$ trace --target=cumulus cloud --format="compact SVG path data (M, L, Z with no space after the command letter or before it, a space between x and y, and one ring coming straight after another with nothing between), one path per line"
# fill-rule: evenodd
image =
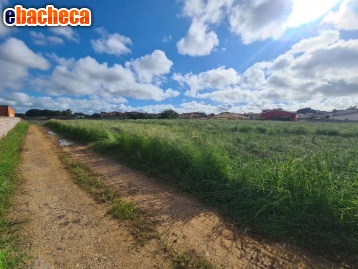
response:
M28 77L28 70L31 69L47 70L50 66L49 62L41 55L37 54L30 50L24 42L15 38L10 38L0 45L0 65L2 69L0 73L0 88L8 88L17 89L21 87L23 80Z
M287 30L285 25L291 14L293 5L291 0L284 0L280 1L274 0L248 0L244 1L241 1L231 9L229 20L232 32L241 36L244 44L248 44L258 40L264 40L270 38L278 38Z
M96 30L101 36L101 38L96 40L91 40L91 43L94 50L99 53L104 53L116 55L120 55L127 54L131 53L131 50L126 46L131 45L132 45L132 42L130 38L124 36L117 33L113 34L109 34L104 28L97 28Z
M70 109L74 112L81 112L89 114L97 113L103 111L107 112L116 111L122 112L133 111L152 113L159 113L167 109L172 109L179 110L170 104L155 104L135 107L128 105L128 101L124 98L120 97L114 97L110 95L92 95L85 99L81 98L58 97L46 96L33 96L27 93L19 92L7 92L9 93L2 94L0 98L0 103L5 103L15 108L16 112L25 112L32 108L58 110L63 110Z
M194 56L202 56L211 54L219 44L219 38L215 31L218 26L227 24L231 32L241 37L243 44L250 44L256 41L261 41L269 39L278 39L284 34L286 30L314 20L321 16L336 4L334 0L326 1L322 4L319 0L308 2L297 0L243 0L239 1L227 0L184 0L182 16L191 18L191 24L185 37L181 38L177 44L177 49L180 54ZM358 3L354 0L344 0L341 5L338 12L332 12L325 17L322 23L331 23L339 30L354 30L358 29Z
M196 56L200 56L209 55L214 48L219 45L219 41L216 33L212 31L208 32L207 30L207 26L203 23L199 21L193 21L188 32L188 34L177 43L178 52L183 55Z
M255 63L242 74L238 74L235 70L222 67L197 74L174 74L173 77L184 89L188 89L186 95L193 97L217 102L219 104L234 105L240 103L245 108L260 108L277 107L280 102L286 107L294 108L300 104L306 104L308 100L314 100L315 107L323 107L321 103L328 104L328 100L340 100L340 104L353 105L358 96L358 43L358 39L346 40L340 39L339 31L326 31L315 37L304 39L292 46L290 50L271 61Z
M238 84L240 81L240 76L235 70L231 68L227 69L223 66L221 67L203 72L196 75L191 73L183 75L176 73L173 75L173 79L183 86L188 85L189 89L186 93L187 96L195 97L198 91L203 90L213 90L217 89L221 90L225 89L230 86Z
M224 18L228 18L229 29L235 34L240 36L246 45L255 41L271 38L278 38L284 33L288 26L287 23L292 12L293 6L293 0L244 0L240 1L228 0L184 0L183 15L192 19L191 25L186 36L181 39L177 44L177 49L180 54L194 56L200 56L209 55L219 44L219 39L213 28L221 24Z
M53 56L60 64L56 66L50 77L46 79L43 78L33 79L31 83L34 88L49 95L57 95L57 96L69 94L79 96L86 96L94 94L103 95L110 95L116 97L131 97L137 99L145 100L149 99L158 101L177 96L179 92L169 89L165 91L158 87L152 84L138 82L134 74L130 68L117 64L110 66L106 63L99 63L94 59L89 56L76 61L72 59L67 61L63 59Z
M234 1L232 0L210 0L206 1L200 0L187 0L184 2L183 15L192 19L191 25L186 36L181 39L177 44L178 52L183 55L196 56L201 56L208 55L220 44L216 33L208 28L212 25L219 24L222 20L227 11L232 5Z
M74 112L82 112L92 114L96 112L105 111L114 111L119 109L128 101L123 98L108 98L104 96L93 95L86 99L63 97L39 96L32 96L26 93L20 92L10 92L2 95L0 102L8 104L14 107L16 111L21 112L25 112L30 109L35 107L39 109L63 110L70 109Z
M264 74L265 78L260 85L256 85L260 90L260 95L266 98L272 99L289 101L296 100L302 101L312 98L329 98L335 96L358 95L358 66L354 63L358 61L358 40L345 40L339 39L339 33L334 31L330 31L313 38L305 39L293 46L291 50L281 55L271 62L267 63L262 67L256 66L256 72L260 72ZM250 86L250 84L239 85L245 88Z
M207 104L203 102L192 101L190 102L185 102L181 104L179 108L176 109L176 111L180 111L182 113L189 112L193 112L197 111L202 112L209 114L214 113L214 114L218 114L222 112L240 113L244 113L249 111L254 112L259 112L261 111L261 107L273 107L274 104L271 103L267 101L265 102L260 102L249 104L242 104L238 105L232 104L221 104L215 105Z
M338 11L336 12L330 12L327 16L326 15L322 21L322 23L326 23L333 24L337 30L357 30L358 28L358 2L354 0L346 0L341 3L341 4Z
M49 30L55 34L61 36L70 41L79 42L79 37L77 33L69 26L51 26L53 27L49 27Z
M148 83L152 83L154 77L164 75L169 73L173 64L173 62L169 60L166 56L165 52L159 50L155 50L152 54L146 55L140 58L133 60L129 63L130 65L136 73L138 77L140 82Z
M64 42L62 38L55 36L46 36L42 33L41 32L37 32L31 31L30 33L31 39L34 44L42 46L51 45L60 45L64 44Z
M326 31L322 33L322 34L318 36L305 39L304 39L297 43L292 46L292 52L295 53L314 51L323 47L325 47L335 43L340 39L340 35L339 32L335 31L331 30L333 31Z

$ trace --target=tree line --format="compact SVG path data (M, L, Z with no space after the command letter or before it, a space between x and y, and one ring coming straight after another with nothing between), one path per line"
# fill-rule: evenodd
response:
M58 110L54 110L42 109L44 110L38 109L30 109L24 114L28 117L39 117L44 116L42 117L59 116L65 116L70 117L72 116L72 112L71 109L64 110L62 111Z

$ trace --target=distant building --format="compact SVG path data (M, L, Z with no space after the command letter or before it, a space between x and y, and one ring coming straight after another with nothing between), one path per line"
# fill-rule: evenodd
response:
M358 112L353 112L355 113L345 114L346 115L331 116L330 119L335 120L345 120L354 121L358 121Z
M261 118L269 120L281 120L285 118L291 118L292 121L296 121L296 113L287 111L280 109L274 109L272 110L264 110L261 114Z
M208 117L208 115L204 113L200 112L193 112L189 113L183 113L179 115L179 118L186 119L207 119Z
M14 109L8 106L2 105L0 105L0 116L7 117L15 117L15 113Z
M222 112L224 113L220 113L220 114L212 117L215 119L219 119L236 120L245 120L249 119L245 116L239 114L227 112Z
M245 113L244 116L245 116L250 120L257 120L261 119L261 115L260 113L256 113L248 112L250 113Z
M305 114L301 113L298 113L296 116L297 121L299 119L305 119L309 118L309 116Z
M330 116L330 119L335 120L345 120L354 121L358 121L358 109L348 109L341 111L337 111L333 112Z
M100 113L101 117L112 117L117 115L117 112L102 112Z

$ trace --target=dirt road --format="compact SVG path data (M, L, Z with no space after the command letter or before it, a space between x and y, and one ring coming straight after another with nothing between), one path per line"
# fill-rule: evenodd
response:
M170 262L166 261L148 246L136 251L134 242L129 231L122 227L119 222L106 215L107 210L103 205L99 205L83 191L75 185L59 160L50 141L46 137L39 126L32 125L25 140L20 170L22 181L21 186L15 197L15 208L12 218L26 221L22 226L21 233L29 253L34 258L28 263L28 268L156 268L170 267Z
M76 145L62 149L57 144L58 137L50 136L44 127L32 125L25 141L20 170L22 182L15 196L12 218L17 221L26 220L22 225L21 234L28 252L33 257L28 263L28 268L174 268L173 263L163 249L163 245L170 247L178 254L193 250L218 268L337 268L332 264L323 258L314 256L298 248L285 244L273 243L268 240L255 239L226 222L213 210L201 205L185 195L177 192L172 187L112 161L107 158L93 153L84 146ZM104 183L121 195L125 200L133 203L147 212L149 217L156 220L160 238L149 242L143 247L137 248L129 227L107 215L106 204L98 204L82 190L76 186L58 158L58 151L65 152L71 159L79 161L89 167L101 177Z

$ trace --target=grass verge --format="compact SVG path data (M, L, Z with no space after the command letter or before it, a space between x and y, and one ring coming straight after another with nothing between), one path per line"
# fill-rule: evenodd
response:
M132 204L124 201L108 187L104 185L100 178L86 166L79 162L72 160L65 155L61 154L60 159L72 176L76 184L91 194L96 201L109 204L108 214L109 214L116 219L128 221L132 235L140 246L144 245L152 239L159 239L159 235L156 229L155 223L149 220L145 212L136 207Z
M19 164L22 142L28 128L28 124L24 122L19 122L7 135L0 140L0 219L0 269L11 268L18 268L22 263L24 257L24 253L19 248L16 243L16 232L7 218L7 214L11 204L11 198L14 188L14 184L18 178L17 177L16 169Z

